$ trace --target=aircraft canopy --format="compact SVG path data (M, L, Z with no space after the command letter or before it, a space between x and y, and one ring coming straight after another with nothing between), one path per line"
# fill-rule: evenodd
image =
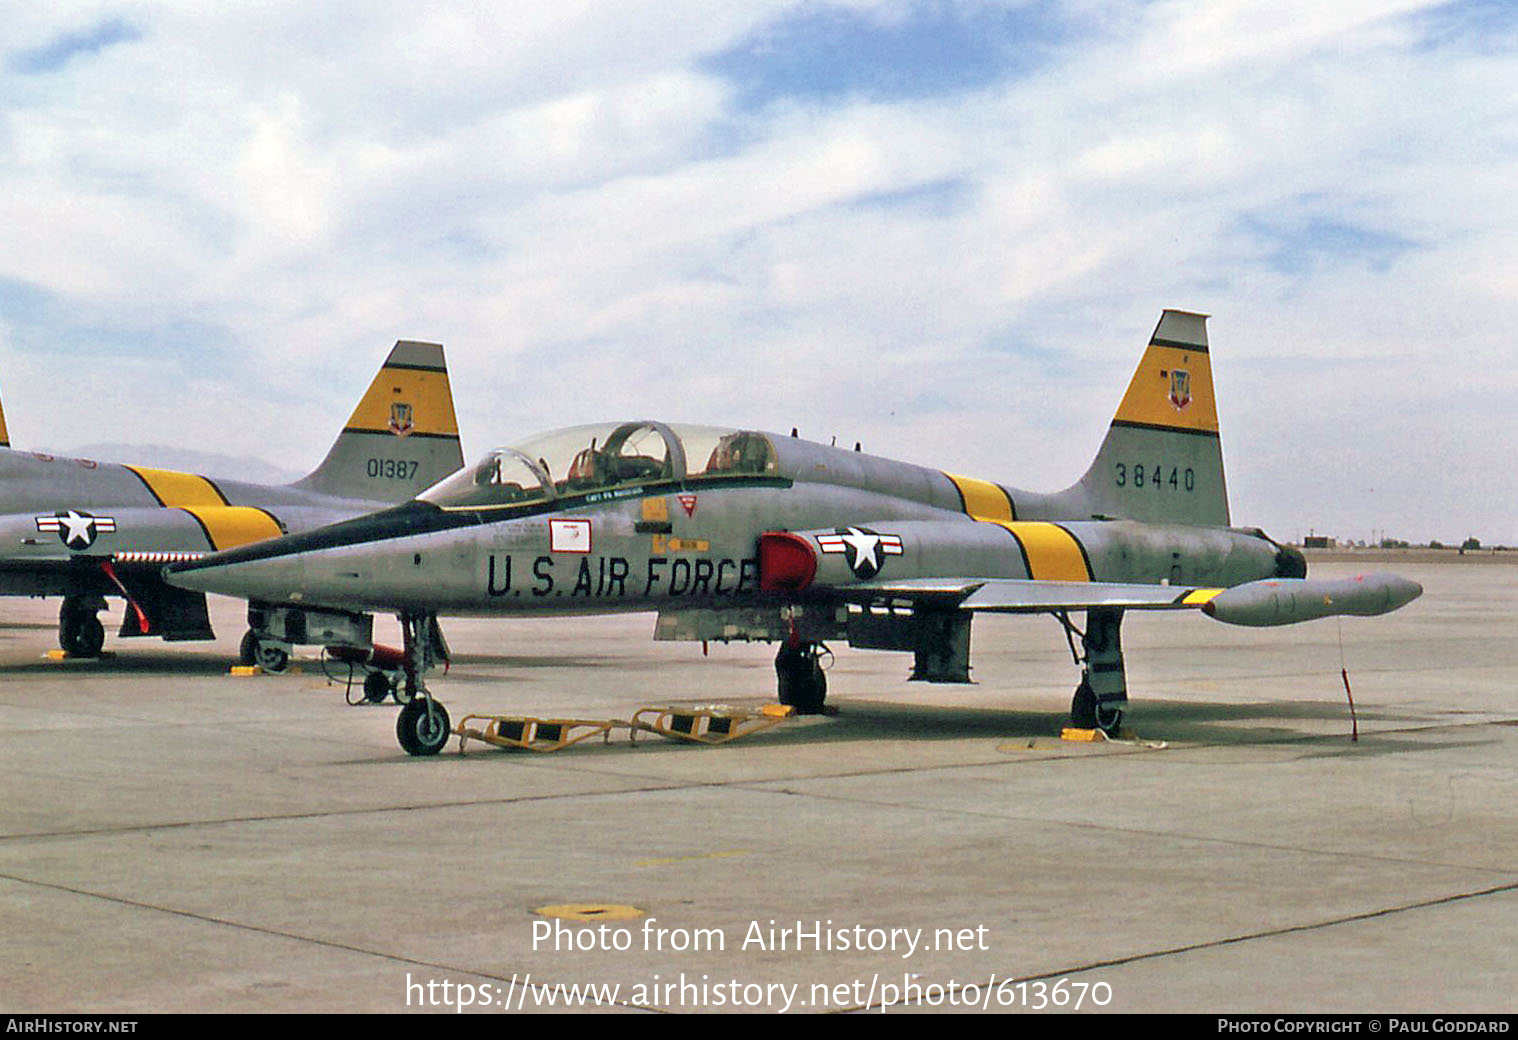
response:
M672 426L654 420L576 426L533 437L517 446L493 449L483 460L456 473L418 496L423 500L447 508L505 507L645 485L737 476L772 476L778 474L778 455L769 436L760 432L684 425Z

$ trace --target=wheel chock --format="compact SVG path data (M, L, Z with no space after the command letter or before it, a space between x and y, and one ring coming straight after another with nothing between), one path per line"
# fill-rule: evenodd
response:
M548 719L520 716L498 716L470 715L463 718L452 732L459 737L459 751L464 752L467 740L476 740L498 747L552 753L600 734L609 743L611 729L628 726L625 722L614 720ZM470 727L470 721L483 722L483 727Z
M1074 742L1102 742L1108 739L1106 734L1101 729L1085 729L1066 727L1061 731L1061 739Z
M652 732L673 739L710 745L725 743L768 729L794 716L794 708L770 703L756 710L726 706L645 706L637 710L630 721L573 719L520 716L467 715L451 731L458 737L461 754L472 740L507 749L554 752L600 735L607 744L614 729L628 729L630 742L636 743L638 732Z
M705 744L721 744L771 728L794 715L794 707L770 704L756 710L721 705L688 707L672 706L644 706L634 713L630 726L630 740L635 743L639 732L652 732L672 739Z

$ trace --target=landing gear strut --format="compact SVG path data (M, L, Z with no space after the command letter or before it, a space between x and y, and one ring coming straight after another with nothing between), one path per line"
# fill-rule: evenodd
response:
M1122 727L1127 707L1126 680L1120 641L1122 610L1114 608L1092 608L1087 613L1087 627L1084 633L1077 631L1064 614L1057 615L1068 635L1081 635L1082 653L1074 655L1082 668L1082 678L1073 696L1071 708L1071 727L1079 729L1099 729L1109 736L1116 736Z
M823 645L814 643L791 645L787 643L781 646L775 661L778 684L778 698L781 704L794 707L798 715L822 714L827 687L825 674L820 663L823 656L831 654Z
M447 663L448 652L435 616L430 614L401 614L400 619L403 636L404 670L402 679L397 685L397 694L406 701L398 717L396 730L399 743L408 754L415 756L435 755L445 746L451 733L451 725L447 711L442 704L434 699L423 683L422 676L439 662Z
M59 616L59 645L69 657L97 658L102 652L105 635L103 626L96 613L105 608L104 599L98 596L66 596L63 601Z

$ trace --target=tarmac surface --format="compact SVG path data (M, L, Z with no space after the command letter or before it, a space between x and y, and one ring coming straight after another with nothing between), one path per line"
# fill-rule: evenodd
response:
M909 656L839 648L829 676L831 716L797 720L723 747L599 738L552 755L482 748L411 759L395 743L395 706L349 706L307 652L299 675L228 677L242 627L240 603L215 600L216 644L109 640L105 661L54 660L57 601L5 600L0 628L0 776L8 794L0 808L0 1012L452 1011L511 1013L560 1008L588 984L615 1010L1038 1010L1376 1013L1518 1011L1518 568L1482 557L1395 563L1427 593L1396 615L1263 630L1232 629L1196 615L1130 614L1124 630L1135 740L1102 744L1059 739L1077 674L1057 623L1045 617L976 619L973 686L907 684ZM773 698L772 647L651 643L651 615L590 619L444 622L455 664L430 685L457 722L466 712L625 719L642 704L717 703L753 707ZM585 924L538 912L565 903L592 909ZM1358 706L1359 740L1352 743L1341 660ZM1356 562L1317 562L1315 576L1356 574Z

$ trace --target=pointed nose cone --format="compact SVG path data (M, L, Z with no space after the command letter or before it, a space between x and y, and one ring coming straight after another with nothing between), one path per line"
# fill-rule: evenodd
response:
M1377 576L1384 580L1388 602L1387 611L1398 609L1420 596L1424 592L1423 587L1419 583L1395 574L1386 574Z
M457 523L435 507L416 501L304 532L214 553L195 561L174 564L164 569L165 580L178 587L241 598L280 602L352 596L373 560L384 558L386 547L409 535L424 534Z
M252 600L266 600L277 602L300 598L304 590L305 562L300 555L289 555L238 561L222 561L217 558L230 554L216 553L197 561L173 564L164 569L164 578L169 584L186 589Z

